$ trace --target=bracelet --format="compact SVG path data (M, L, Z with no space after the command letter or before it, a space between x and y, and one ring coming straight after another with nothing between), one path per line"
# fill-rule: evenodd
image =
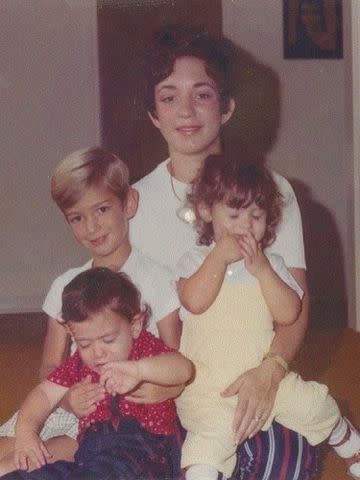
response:
M286 373L289 369L288 362L280 355L276 353L268 352L263 358L263 360L269 359L273 359L277 363L284 368L284 369Z

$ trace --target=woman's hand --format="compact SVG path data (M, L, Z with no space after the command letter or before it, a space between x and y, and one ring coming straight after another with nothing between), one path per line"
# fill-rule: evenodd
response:
M14 448L14 464L16 469L24 470L26 471L33 468L37 469L46 464L48 459L52 456L42 441L37 433L29 430L30 431L22 431L21 433L17 433Z
M105 395L105 389L98 383L92 383L90 374L84 379L69 389L69 390L63 398L61 406L75 415L79 418L88 415L96 410L96 403L102 400Z
M233 422L233 429L236 443L239 444L252 437L258 433L265 423L271 412L275 399L279 384L286 372L274 359L265 359L258 367L251 369L239 376L237 380L230 385L221 395L227 398L238 394L238 401Z
M166 386L162 386L144 382L133 392L125 397L126 400L136 403L141 404L146 404L157 403L161 402L178 397L181 394L185 387L185 385Z

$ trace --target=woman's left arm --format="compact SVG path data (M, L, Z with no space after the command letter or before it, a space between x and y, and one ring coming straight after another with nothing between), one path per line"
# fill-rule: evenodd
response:
M265 423L272 410L279 385L286 373L285 365L294 359L303 341L307 329L309 310L309 295L305 269L289 268L290 272L304 292L301 312L296 322L289 326L276 326L276 332L269 351L270 355L257 367L249 370L243 374L224 391L222 395L228 397L238 395L238 402L236 411L234 416L233 427L236 442L241 443L248 438L255 435ZM281 362L280 356L285 362Z

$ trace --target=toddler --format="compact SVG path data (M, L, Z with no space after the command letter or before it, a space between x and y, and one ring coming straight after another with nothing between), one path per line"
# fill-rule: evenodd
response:
M176 429L176 412L173 400L148 405L129 402L123 397L141 382L146 381L164 385L174 385L187 382L192 375L192 365L190 361L170 348L144 328L149 311L141 307L140 293L125 274L114 272L106 268L95 268L79 274L63 290L62 319L75 341L77 350L70 358L48 375L27 397L19 412L16 428L14 463L15 467L22 470L6 474L3 479L15 479L90 478L94 479L112 478L133 479L176 478L177 472L173 471L171 455ZM79 446L75 456L75 462L59 461L52 464L45 464L50 454L38 434L44 421L72 385L89 376L94 383L99 381L106 391L104 399L97 403L95 411L81 418L78 438ZM42 469L26 473L29 459Z
M181 258L176 269L177 284L182 306L180 313L183 323L180 351L194 362L196 369L195 381L187 387L177 401L178 415L188 433L182 451L182 466L187 468L186 479L217 479L219 471L229 477L234 468L238 437L231 431L237 399L226 393L226 387L245 371L255 367L268 358L275 359L287 372L287 364L281 356L270 350L275 325L289 325L295 322L300 312L302 291L288 271L281 256L263 252L275 239L276 228L280 219L283 202L272 176L264 166L239 164L239 159L222 155L208 156L194 183L188 198L196 216L195 224L199 234L199 245ZM295 373L289 371L281 382L272 411L259 411L252 422L264 422L263 430L267 429L274 420L306 437L311 444L316 445L327 438L338 454L347 460L349 471L355 478L360 478L360 436L348 420L341 416L337 404L329 394L326 386L313 382L305 382Z

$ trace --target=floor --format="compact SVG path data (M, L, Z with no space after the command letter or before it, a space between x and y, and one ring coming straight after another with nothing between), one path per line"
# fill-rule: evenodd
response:
M356 424L360 426L360 379L359 370L360 348L360 334L346 328L341 328L326 330L322 328L310 331L307 339L296 363L293 367L307 379L313 379L326 383L333 395L338 401L344 413ZM0 316L0 373L2 380L2 384L0 400L0 422L4 421L20 404L24 397L36 380L36 374L40 359L42 338L45 332L45 317L39 314L21 315L14 315ZM346 474L344 464L325 446L321 446L320 451L322 468L319 480L345 480L349 478Z

